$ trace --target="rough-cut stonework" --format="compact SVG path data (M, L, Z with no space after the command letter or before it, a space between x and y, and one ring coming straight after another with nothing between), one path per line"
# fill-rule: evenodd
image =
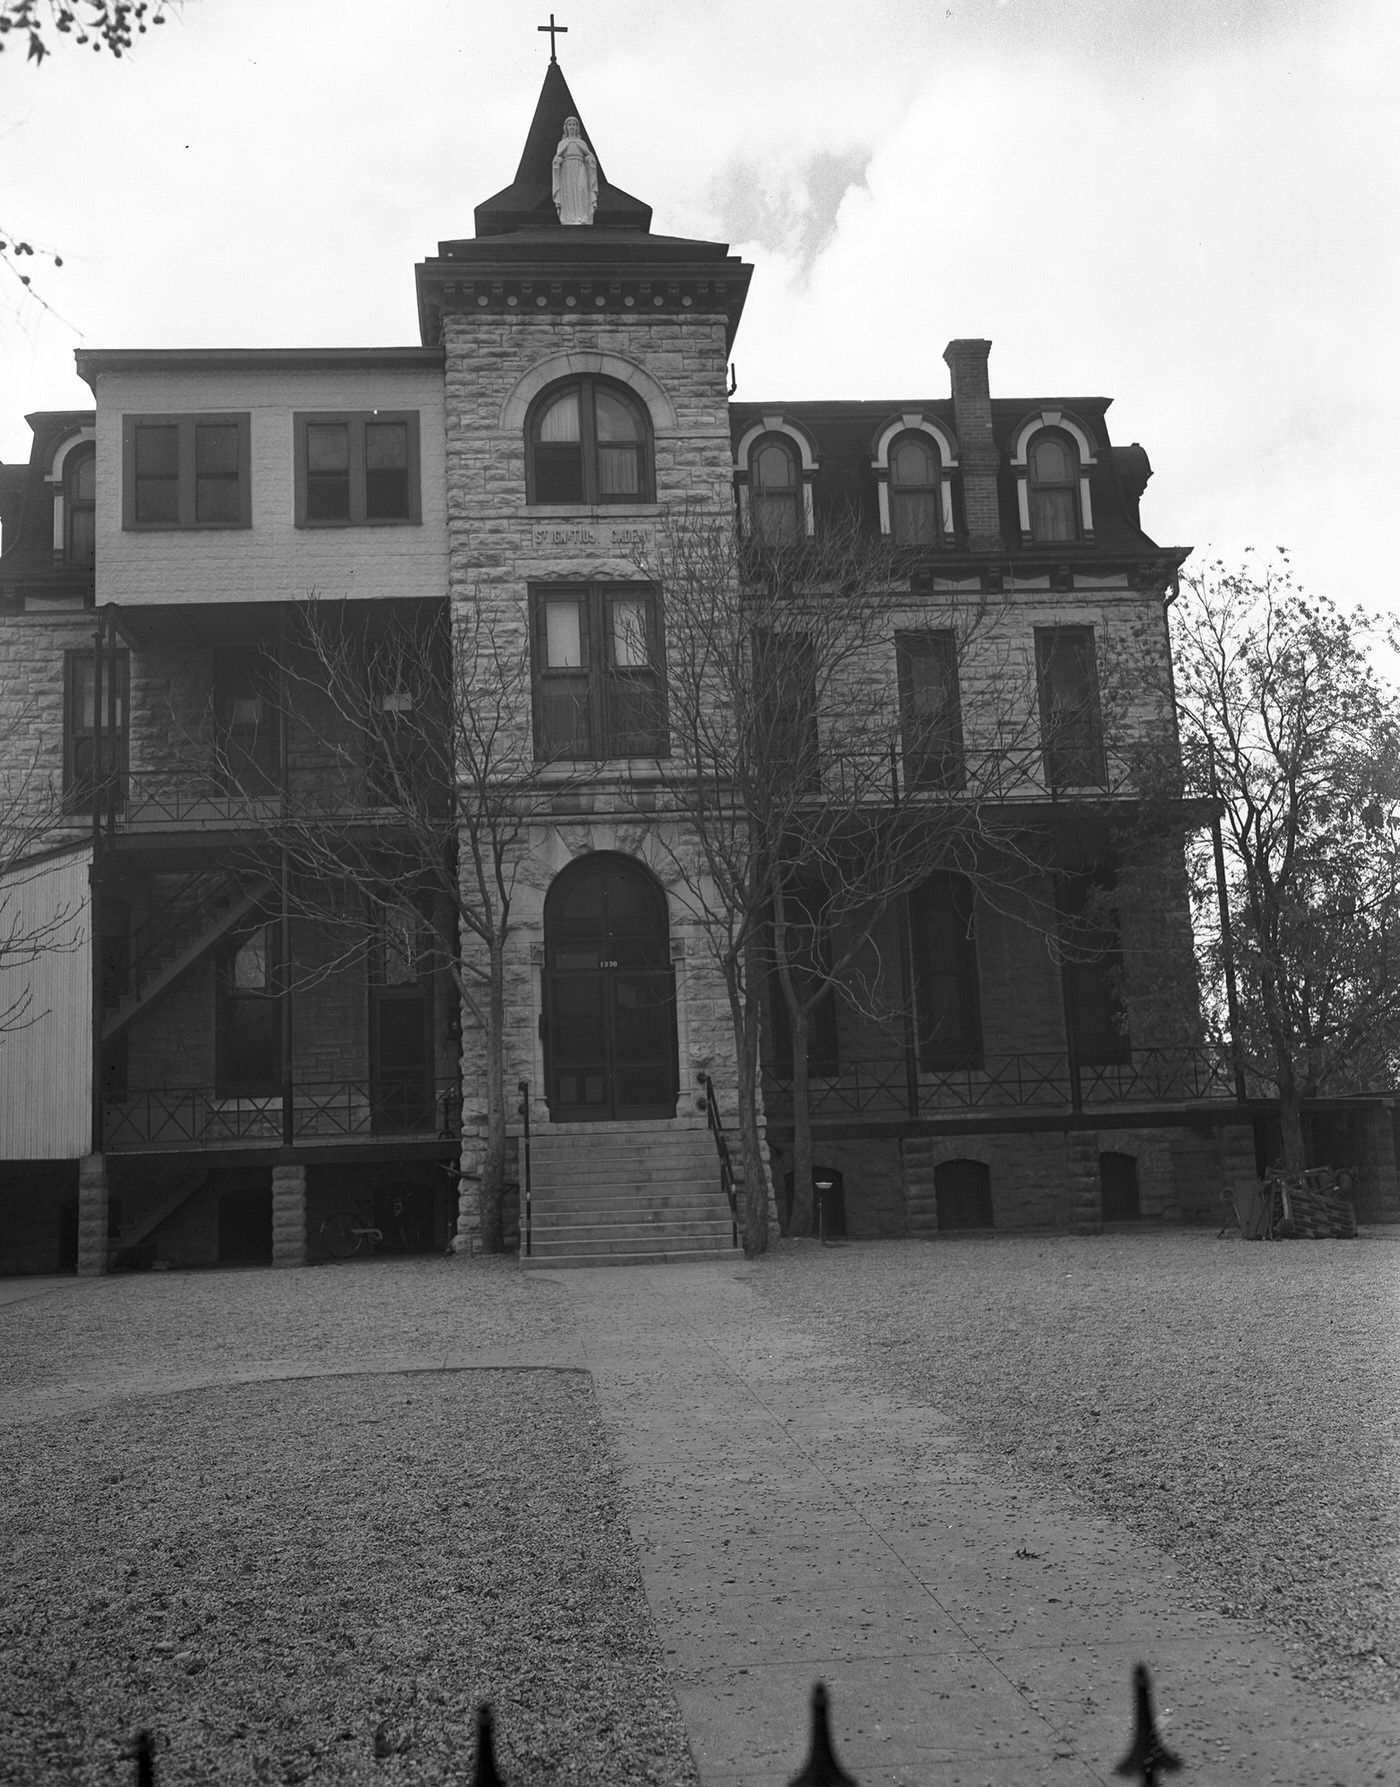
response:
M79 1276L105 1275L108 1260L109 1190L106 1162L102 1155L89 1155L80 1160L78 1183L78 1230L77 1269Z
M280 1267L303 1266L307 1263L307 1173L304 1166L279 1164L272 1168L272 1222L273 1264Z

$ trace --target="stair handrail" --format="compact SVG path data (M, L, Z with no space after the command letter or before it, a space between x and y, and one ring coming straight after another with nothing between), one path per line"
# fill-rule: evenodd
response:
M739 1223L735 1176L712 1079L706 1072L700 1072L697 1077L704 1090L704 1105L708 1127L714 1139L720 1166L721 1187L725 1194L730 1208L732 1229L732 1246L739 1248Z
M530 1089L528 1080L522 1079L518 1083L520 1098L518 1109L522 1122L522 1130L520 1152L520 1185L524 1206L524 1250L526 1258L531 1256L532 1240L532 1191L531 1168L530 1101Z

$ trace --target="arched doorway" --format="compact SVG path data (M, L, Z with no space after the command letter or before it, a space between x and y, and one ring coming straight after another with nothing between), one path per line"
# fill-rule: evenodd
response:
M555 879L545 901L544 1031L547 1097L554 1121L597 1121L672 1117L675 1111L677 1076L673 972L670 960L668 916L664 891L640 864L626 857L601 853L577 861Z

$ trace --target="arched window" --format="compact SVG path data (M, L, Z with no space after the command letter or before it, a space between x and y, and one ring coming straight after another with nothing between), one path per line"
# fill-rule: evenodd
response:
M74 449L68 454L63 466L64 502L64 558L67 565L92 566L95 558L95 513L96 469L95 446L88 444Z
M935 545L940 537L940 463L936 447L927 434L911 432L898 437L889 450L889 487L891 536L898 545Z
M1031 535L1034 540L1049 542L1074 541L1080 538L1079 485L1079 458L1074 442L1068 434L1058 429L1047 429L1034 437L1027 450L1027 478Z
M654 481L648 421L644 408L627 390L604 379L586 376L549 387L533 405L528 423L529 501L536 503L585 504L634 503L652 500Z
M803 514L804 503L801 468L794 444L781 436L770 434L760 438L751 451L749 470L750 509L755 537L764 544L776 545L799 539L804 535Z

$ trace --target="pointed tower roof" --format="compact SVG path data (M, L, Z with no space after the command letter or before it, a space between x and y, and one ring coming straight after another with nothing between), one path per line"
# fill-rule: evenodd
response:
M581 134L598 162L598 198L594 227L649 231L652 213L651 207L607 182L600 158L557 61L550 61L514 182L475 208L475 226L477 238L504 234L521 229L561 228L552 197L552 163L567 117L579 118Z

